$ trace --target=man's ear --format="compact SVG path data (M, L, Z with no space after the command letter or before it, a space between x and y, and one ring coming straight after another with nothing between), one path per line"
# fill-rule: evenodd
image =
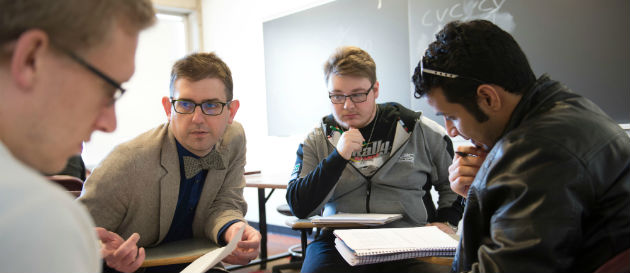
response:
M228 123L231 124L232 124L234 118L240 106L240 102L237 100L232 100L228 106L229 115L228 119Z
M48 36L45 32L35 29L33 30L29 30L21 34L15 43L10 63L11 76L16 85L23 90L28 90L35 84L37 72L42 69L40 63L50 45Z
M164 108L164 110L168 120L170 121L171 119L171 115L172 105L169 97L164 96L162 99L162 103Z
M503 104L499 91L495 86L487 84L481 84L477 89L477 102L481 109L494 112L498 111L502 108Z
M379 90L380 86L378 81L375 81L373 88L374 98L377 99L379 94Z

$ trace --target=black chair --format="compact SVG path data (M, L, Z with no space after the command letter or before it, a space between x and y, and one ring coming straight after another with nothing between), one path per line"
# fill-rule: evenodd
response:
M290 262L285 264L276 265L272 267L272 273L281 273L281 270L289 269L296 270L300 270L302 266L305 251L308 243L307 239L309 235L313 232L314 225L308 220L303 220L295 218L290 209L287 203L282 205L278 206L277 211L282 214L288 216L292 217L285 222L287 226L291 227L294 230L299 230L301 234L301 244L295 245L289 247L288 251L291 255ZM315 237L319 236L320 229L317 227Z

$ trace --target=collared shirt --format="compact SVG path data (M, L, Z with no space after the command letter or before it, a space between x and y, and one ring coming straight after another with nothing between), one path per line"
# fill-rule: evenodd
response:
M162 243L191 238L193 237L192 229L192 225L196 209L206 177L208 173L208 170L203 170L189 179L186 179L184 171L184 165L183 156L190 156L198 159L200 157L185 149L176 139L176 143L180 168L180 184L177 204L174 216L168 232Z
M162 243L192 238L193 237L192 226L196 209L208 172L208 170L203 170L191 178L186 180L185 174L183 156L190 156L198 159L199 157L186 149L175 139L176 143L180 168L180 181L179 194L175 214L168 232ZM224 233L230 225L239 221L234 220L225 224L219 231L218 236L220 245L225 245L226 243L223 239Z

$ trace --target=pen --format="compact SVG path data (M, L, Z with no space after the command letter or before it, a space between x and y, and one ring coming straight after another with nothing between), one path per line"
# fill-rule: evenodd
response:
M478 157L478 155L469 153L462 152L460 151L456 151L455 153L460 156L463 157L471 156L472 157Z
M330 124L329 128L342 134L345 133L344 131L338 128L331 125ZM368 143L364 141L362 144L363 148L364 147L368 145Z
M342 135L344 132L344 131L334 126L330 125L329 128L335 131L337 131L341 133Z

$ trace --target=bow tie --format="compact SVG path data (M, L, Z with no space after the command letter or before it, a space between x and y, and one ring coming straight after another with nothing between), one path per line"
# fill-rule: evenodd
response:
M219 153L214 149L209 153L209 154L203 157L199 158L188 156L183 156L184 163L184 167L185 175L186 179L190 179L196 175L202 170L206 170L213 169L221 170L225 169L222 159Z

